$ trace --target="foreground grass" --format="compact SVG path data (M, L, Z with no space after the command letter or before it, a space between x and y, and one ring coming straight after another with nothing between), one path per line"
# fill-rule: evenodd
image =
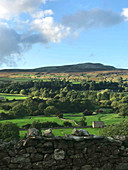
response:
M34 116L29 116L22 119L16 119L0 121L0 123L7 122L12 122L17 124L20 128L24 125L29 123L31 125L34 120L42 122L50 121L52 122L56 122L60 125L62 125L64 121L59 119L58 117L52 117ZM86 116L86 119L87 125L92 125L92 122L95 121L104 121L105 125L109 125L116 124L122 121L123 119L122 117L118 117L118 115L116 114L97 114L99 115ZM68 128L66 129L53 129L53 134L56 136L64 136L66 134L71 134L73 128L68 129ZM78 123L81 118L82 114L80 113L73 114L73 117L70 113L68 114L64 114L64 118L70 119L76 121ZM103 129L97 128L81 128L86 130L91 134L100 135L102 130ZM27 132L28 131L20 131L20 137L23 138ZM128 115L125 119L125 120L128 119ZM74 126L74 123L71 124ZM43 129L42 132L44 131ZM76 118L75 116L76 114Z
M73 128L69 129L53 129L53 134L56 136L64 136L66 134L71 134L73 130ZM81 128L87 131L91 134L100 135L100 130L102 129L98 128L94 129L95 128ZM78 127L78 129L79 129L79 128Z
M53 129L52 131L55 136L65 136L65 134L70 134L70 136L73 130L73 128L70 129ZM100 134L101 129L99 128L94 128L96 129L92 128L81 128L84 129L89 132L89 134L101 135ZM28 131L20 131L20 138L26 137L25 136L27 132ZM42 134L44 131L45 130L42 130Z

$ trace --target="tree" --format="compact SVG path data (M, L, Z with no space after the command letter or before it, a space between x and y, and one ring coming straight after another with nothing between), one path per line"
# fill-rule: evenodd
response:
M3 112L0 112L0 120L5 120L9 118L9 115Z
M71 127L72 125L73 124L67 121L64 121L63 124L64 127Z
M128 103L124 103L120 105L119 111L119 115L124 117L125 119L125 116L128 116Z
M128 103L128 96L124 96L121 100L122 103Z
M90 111L87 109L86 108L83 112L84 117L85 116L92 115L92 111Z
M109 100L101 100L100 102L100 106L103 107L108 107L108 109L111 105L111 101Z
M37 109L38 111L38 102L33 100L32 98L27 98L23 103L27 108L28 115L35 115L34 113Z
M89 99L85 99L81 102L84 106L84 110L85 109L91 110L94 109L94 105L92 103Z
M40 95L40 94L39 90L37 90L33 92L33 95L37 97L41 96Z
M43 115L44 113L44 109L46 108L46 104L44 103L39 103L38 108L40 115Z
M14 139L18 140L19 138L19 127L15 124L10 122L6 122L2 124L0 124L0 138L7 142L13 139Z
M83 127L85 127L87 124L87 122L85 122L86 119L83 115L79 122L79 125Z
M106 89L100 93L103 94L101 96L101 100L109 100L109 97L110 93L108 89Z
M56 100L54 99L48 99L46 102L47 105L52 106L50 105L55 105Z
M41 128L42 126L39 120L37 121L34 120L30 127L31 128L35 128L39 130L40 132L41 130Z
M44 111L44 115L46 116L55 115L58 111L55 106L49 106L45 108Z
M58 118L63 118L63 114L59 112L57 112L56 115Z
M106 127L101 131L101 134L108 137L108 136L112 136L113 137L118 135L119 136L128 136L128 120L124 120L120 122L120 123L113 126L113 125Z
M111 106L113 109L117 110L119 105L119 102L117 101L112 101Z
M3 109L7 111L11 109L12 107L9 105L3 105L2 108Z
M120 86L122 87L123 85L123 78L121 77L119 77L118 80Z
M24 105L20 103L16 105L9 111L9 115L13 118L22 118L26 116L27 116L27 109L25 105L24 107Z
M20 92L21 95L26 95L26 92L23 88Z

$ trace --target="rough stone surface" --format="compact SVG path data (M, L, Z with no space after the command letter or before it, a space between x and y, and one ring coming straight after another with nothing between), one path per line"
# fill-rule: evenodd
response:
M123 138L125 137L119 138L119 137L115 139L111 138L107 138L99 136L98 137L94 136L77 136L67 135L67 137L39 137L38 131L33 130L35 131L31 131L32 136L29 134L27 139L23 139L16 143L8 142L10 143L4 143L0 140L0 170L128 170L128 138Z
M82 167L81 170L92 170L92 167L90 165L86 165Z
M38 129L34 128L30 128L32 129L28 129L27 136L28 137L41 137L41 133Z
M48 137L54 137L53 132L52 134L52 129L51 128L49 129L44 131L43 136Z
M76 128L72 131L72 135L79 136L89 136L89 134L86 130L82 129L78 130Z
M54 159L56 160L60 160L64 159L65 155L65 152L64 151L59 149L55 149L54 152Z
M112 165L109 163L105 164L101 169L102 170L112 170Z
M128 170L128 163L120 163L116 168L116 170Z

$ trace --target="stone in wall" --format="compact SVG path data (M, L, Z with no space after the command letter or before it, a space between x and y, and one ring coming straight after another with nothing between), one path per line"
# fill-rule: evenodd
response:
M54 159L57 160L63 160L65 156L65 152L64 151L59 149L55 149L54 152Z
M42 136L40 137L34 133L34 137L30 135L26 138L16 143L0 143L0 170L128 170L128 139L126 138L118 139L108 138L97 136L99 137L93 136L74 136L78 138L74 138L73 136L58 137L52 136L54 137L47 137Z
M35 128L30 128L32 129L28 129L27 135L27 139L29 137L41 137L42 136L40 131L39 130Z

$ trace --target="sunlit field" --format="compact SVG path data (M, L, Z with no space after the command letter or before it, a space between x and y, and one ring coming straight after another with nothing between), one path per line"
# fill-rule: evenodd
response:
M64 121L65 120L62 120L57 117L52 117L34 116L29 116L22 119L16 119L0 121L1 123L6 122L11 122L16 123L19 127L20 128L24 125L28 124L32 124L32 123L34 120L42 122L46 122L49 121L58 123L59 125L63 125ZM91 126L93 121L104 121L105 125L109 125L116 124L123 120L123 118L118 116L117 114L97 114L99 115L85 116L86 120L88 126ZM68 128L62 129L64 128L60 128L58 129L53 129L53 132L55 136L64 136L66 134L71 134L73 128ZM64 119L68 119L76 121L78 124L82 116L82 113L77 113L73 115L72 117L70 113L68 114L64 114ZM101 129L99 128L93 129L95 128L83 128L86 130L91 134L100 135L100 133ZM25 135L26 131L20 131L20 136L23 137ZM77 127L74 123L70 122L72 123L72 126L76 126ZM124 118L127 119L128 119L128 117ZM76 115L76 118L75 116Z
M5 101L6 99L10 100L14 100L12 99L19 100L24 100L29 96L26 96L18 94L12 94L4 93L0 93L0 97L4 97Z
M66 129L53 129L52 132L54 135L55 136L65 136L65 134L67 134L71 135L71 134L73 130L73 128L69 128L71 129L67 128L69 129L64 128ZM98 128L92 129L94 128L81 128L89 132L89 134L91 134L100 135L100 131L103 129ZM20 138L24 138L27 133L26 129L25 131L20 131ZM42 130L42 134L44 131L45 130ZM79 127L78 129L80 129Z

